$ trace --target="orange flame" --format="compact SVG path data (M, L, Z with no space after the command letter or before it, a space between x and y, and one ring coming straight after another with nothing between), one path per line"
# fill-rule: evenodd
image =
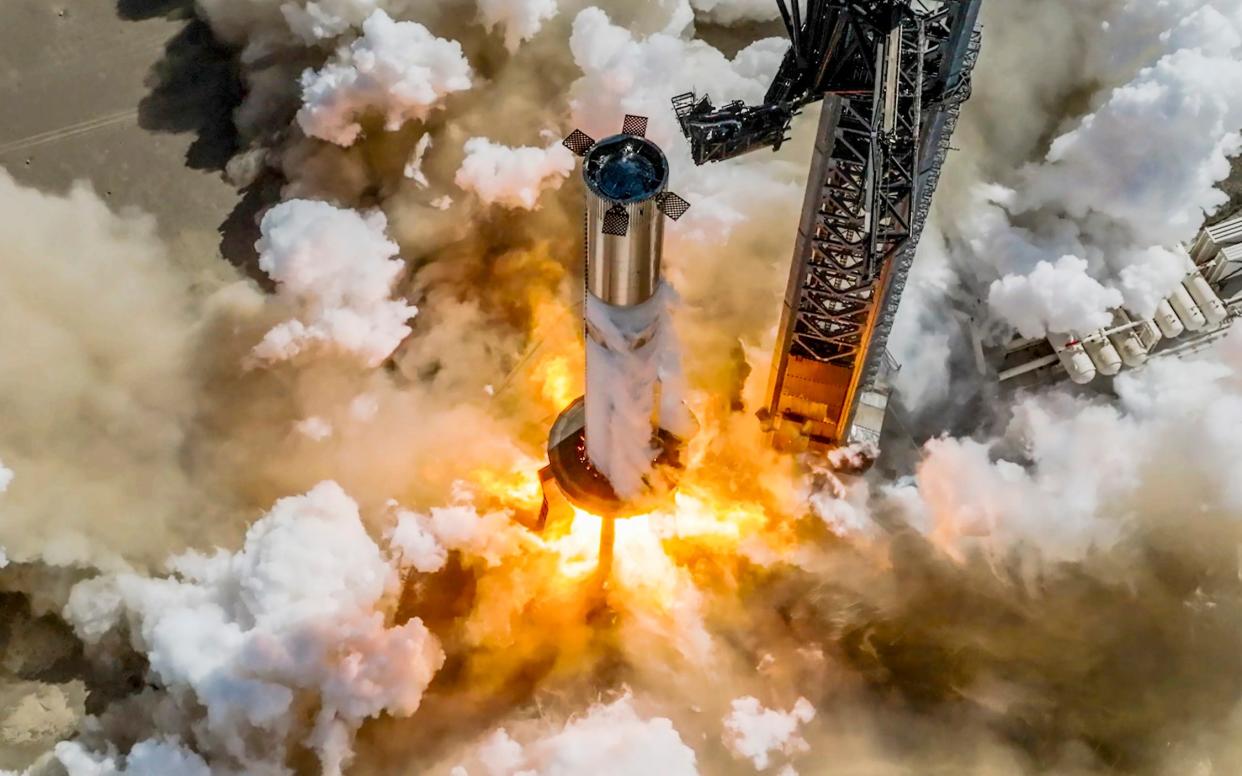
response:
M554 356L539 363L535 369L532 378L539 390L541 398L553 409L558 411L569 405L577 396L580 389L579 380L571 368L569 358L565 356Z

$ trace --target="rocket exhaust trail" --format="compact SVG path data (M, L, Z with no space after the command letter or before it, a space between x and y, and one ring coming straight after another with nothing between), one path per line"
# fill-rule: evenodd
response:
M545 498L536 529L571 519L575 507L602 518L598 574L601 585L608 577L613 556L615 520L650 512L674 492L680 467L680 450L697 425L679 397L664 389L662 375L677 367L666 320L671 292L660 276L665 216L676 220L690 205L667 189L668 163L661 149L645 137L645 117L626 116L621 133L596 141L577 129L564 140L566 147L583 158L583 176L586 187L586 257L584 317L586 352L586 394L570 404L553 423L548 442L549 465L540 472Z

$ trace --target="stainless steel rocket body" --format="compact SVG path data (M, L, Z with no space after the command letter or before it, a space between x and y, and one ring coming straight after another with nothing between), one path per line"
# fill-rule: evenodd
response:
M659 205L666 194L668 163L661 149L640 135L619 134L594 143L584 154L583 174L586 187L586 251L584 320L586 331L586 391L583 399L566 410L554 426L549 442L549 468L569 500L599 514L622 516L649 508L649 495L670 488L653 474L657 465L676 465L678 432L688 426L679 417L689 415L674 391L663 390L661 378L677 352L665 322L670 294L662 292L661 267L665 214ZM678 412L666 413L664 408L675 394ZM679 416L670 423L661 421L665 413Z
M659 282L665 219L652 198L622 205L628 218L627 235L606 234L602 231L605 215L615 204L589 192L587 206L587 254L586 283L587 291L603 302L616 306L631 306L639 304L654 295Z
M628 306L640 304L654 294L660 281L660 267L664 232L663 215L657 205L667 186L668 163L661 150L646 138L630 135L616 135L596 143L586 154L582 168L587 191L586 282L588 292L609 305Z

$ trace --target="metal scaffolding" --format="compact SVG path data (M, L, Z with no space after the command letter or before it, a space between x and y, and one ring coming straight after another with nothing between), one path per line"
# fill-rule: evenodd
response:
M750 107L734 102L715 110L707 99L684 94L673 103L698 161L717 161L763 146L780 147L792 117L804 104L824 100L770 378L766 416L778 447L795 450L828 449L856 442L877 443L888 394L884 384L885 346L962 102L969 96L969 79L980 44L975 26L980 0L874 0L868 3L839 0L809 0L804 14L795 0L791 10L779 2L793 43L762 106Z

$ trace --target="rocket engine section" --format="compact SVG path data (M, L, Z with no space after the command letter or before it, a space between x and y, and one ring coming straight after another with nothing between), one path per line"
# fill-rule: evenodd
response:
M586 393L563 411L552 427L548 442L549 465L542 471L545 499L538 525L541 529L561 496L578 507L607 518L621 518L650 511L675 488L682 443L696 430L697 423L682 401L679 356L667 314L675 295L660 276L665 217L680 218L690 205L667 189L669 165L661 149L645 137L646 118L627 115L622 132L597 142L577 129L563 143L582 158L586 194L586 254L584 314L586 350Z

